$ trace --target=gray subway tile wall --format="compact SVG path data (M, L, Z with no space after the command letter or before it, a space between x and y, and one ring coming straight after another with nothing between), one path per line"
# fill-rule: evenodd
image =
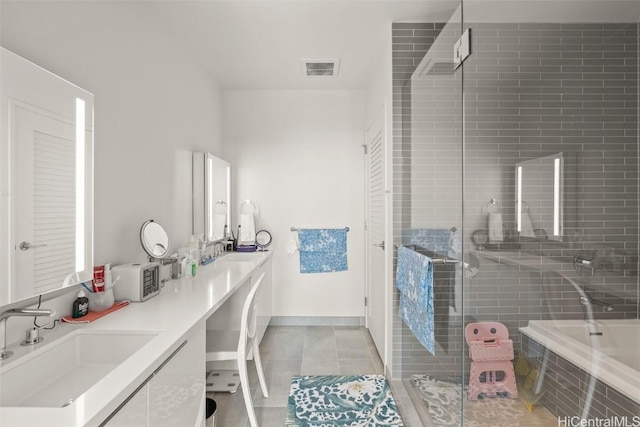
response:
M592 276L587 270L580 278L590 296L611 303L615 308L614 312L596 312L599 318L636 318L638 314L637 256L638 252L638 33L638 24L471 24L474 53L464 64L465 131L465 169L474 171L465 181L465 234L486 227L485 203L492 198L499 199L505 226L514 229L516 197L515 163L562 152L565 160L564 204L564 242L542 241L522 241L522 250L564 262L549 269L568 275L572 268L572 257L579 250L594 250L598 267ZM517 328L536 318L581 318L584 314L574 287L559 276L500 264L496 269L483 268L477 278L469 281L466 296L467 314L479 319L505 321L514 336L518 336ZM499 286L500 297L488 306L477 306L485 294L483 287L489 283ZM541 219L532 211L531 218L534 225Z
M545 375L544 394L541 399L541 404L555 415L562 418L581 415L588 394L589 384L591 378L588 373L553 352L548 352L548 362ZM589 414L590 418L610 419L614 417L627 417L630 423L636 417L640 417L640 405L597 379L595 386ZM531 357L542 358L544 350L539 344L524 336L522 350Z
M535 319L581 319L585 315L574 286L560 275L577 278L591 297L610 303L616 309L610 313L596 307L597 318L638 318L639 291L638 282L638 24L506 24L466 24L472 28L472 55L465 61L463 82L447 75L424 79L415 78L425 53L441 32L447 36L444 24L393 24L393 123L394 243L402 243L403 232L412 228L443 228L463 222L465 251L474 250L469 237L475 230L487 228L487 206L490 199L498 200L505 227L515 229L515 163L562 152L564 159L563 241L523 239L517 243L524 253L540 256L541 263L550 262L546 272L482 259L478 276L464 281L464 323L461 316L452 316L447 325L436 324L436 334L449 341L448 349L438 345L435 358L427 353L397 317L394 321L393 371L406 379L412 374L466 376L467 353L463 343L463 324L473 320L497 320L508 325L516 349L525 351L518 328ZM571 260L577 251L594 251L596 271L575 272ZM464 148L462 142L461 100L464 99ZM542 218L532 211L534 227ZM398 300L396 291L393 312L397 312ZM461 210L464 189L464 219Z
M393 167L393 214L394 244L402 244L403 230L411 228L412 197L411 190L411 159L412 155L411 122L411 77L445 24L423 23L393 23L392 28L392 80L393 103L392 107L393 121L392 161ZM406 361L416 358L420 364L423 350L397 316L393 319L393 364L392 368L395 376L403 376L403 368L407 368ZM393 313L397 313L399 302L399 294L394 287ZM396 43L398 38L404 43ZM404 50L395 46L402 45Z

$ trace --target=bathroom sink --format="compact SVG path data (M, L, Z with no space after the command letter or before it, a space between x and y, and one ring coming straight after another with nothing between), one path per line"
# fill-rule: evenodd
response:
M238 253L232 253L234 254L229 254L222 257L218 259L218 262L251 263L255 261L255 256L251 253L244 254Z
M72 402L155 337L157 333L146 331L96 331L79 329L12 362L8 359L0 369L0 407L63 407Z

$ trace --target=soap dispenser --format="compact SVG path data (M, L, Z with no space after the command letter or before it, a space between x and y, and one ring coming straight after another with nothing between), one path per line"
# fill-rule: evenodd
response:
M77 299L74 301L72 311L72 318L79 318L85 316L88 312L89 305L89 301L84 292L80 290L77 295Z

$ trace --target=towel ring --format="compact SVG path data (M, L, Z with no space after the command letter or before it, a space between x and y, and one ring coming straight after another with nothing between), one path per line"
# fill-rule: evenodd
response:
M499 213L501 209L500 208L500 203L494 198L492 198L487 204L487 213Z

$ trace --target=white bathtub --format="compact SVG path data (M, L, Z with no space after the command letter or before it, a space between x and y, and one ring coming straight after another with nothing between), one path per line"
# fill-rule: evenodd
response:
M634 401L640 404L640 319L630 320L599 320L590 324L586 321L580 320L553 320L529 321L528 327L519 329L522 333L574 364L625 395Z

